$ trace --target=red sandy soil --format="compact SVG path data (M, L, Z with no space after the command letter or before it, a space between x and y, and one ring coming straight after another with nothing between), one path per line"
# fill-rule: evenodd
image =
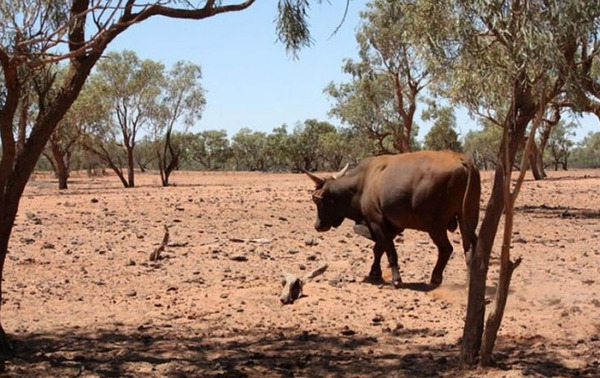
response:
M362 282L372 262L371 242L353 233L351 221L324 234L313 229L316 212L310 198L313 183L302 174L220 173L177 173L171 178L175 186L162 188L157 174L137 174L138 188L124 189L115 177L90 178L75 174L68 190L60 191L50 175L36 175L26 189L12 237L4 274L2 321L15 346L17 357L7 363L7 374L17 376L487 376L498 377L541 376L600 376L600 171L553 172L541 183L527 179L518 201L511 254L524 258L516 272L494 355L495 366L486 370L462 371L457 368L466 304L466 270L458 232L450 235L455 251L445 271L443 286L431 291L427 285L438 252L426 234L408 230L397 243L402 277L407 287L397 290L388 285L373 285ZM305 285L305 297L286 307L279 302L281 272L304 274L328 262L328 271ZM491 299L498 276L499 236L492 257L488 286ZM156 263L148 258L163 238L165 224L170 227L170 243ZM482 215L490 193L491 172L483 173Z

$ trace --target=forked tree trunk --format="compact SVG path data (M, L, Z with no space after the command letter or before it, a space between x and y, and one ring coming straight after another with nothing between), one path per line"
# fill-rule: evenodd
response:
M505 186L505 170L510 170L514 163L517 150L524 140L525 131L528 124L534 116L536 111L536 105L531 97L530 88L520 88L519 92L515 89L515 96L519 96L512 104L520 104L519 108L512 108L504 123L504 127L512 131L504 133L503 141L497 163L492 191L481 226L478 240L469 269L470 276L467 311L463 333L463 341L461 351L461 364L469 366L477 364L482 341L484 328L485 308L485 290L490 256L500 219L504 210Z
M517 179L512 192L511 191L511 170L505 171L504 178L504 220L504 227L503 240L501 252L501 259L500 272L494 304L486 322L480 353L480 365L485 366L489 366L491 362L492 352L503 317L507 302L510 284L514 270L518 267L521 262L520 258L513 262L510 258L511 241L513 232L514 214L514 207L525 177L528 168L526 163L535 143L535 134L542 120L545 108L543 100L539 106L538 113L530 131L530 135L524 149L520 173ZM508 136L508 130L505 128L505 142ZM504 164L509 164L506 160Z

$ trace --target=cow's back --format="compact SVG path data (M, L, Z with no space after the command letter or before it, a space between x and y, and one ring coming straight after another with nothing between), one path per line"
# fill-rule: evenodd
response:
M468 175L469 158L465 155L449 151L423 151L413 153L394 155L384 155L367 159L361 163L364 177L363 202L363 210L369 218L387 222L397 228L405 228L429 231L442 228L446 229L461 211Z

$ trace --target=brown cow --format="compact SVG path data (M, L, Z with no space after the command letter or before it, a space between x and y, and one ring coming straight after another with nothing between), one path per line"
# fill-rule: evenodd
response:
M438 248L438 258L430 280L433 285L441 284L445 267L453 250L446 231L453 231L460 226L464 251L468 263L470 250L474 248L477 238L475 231L478 223L480 194L480 175L469 156L451 151L423 151L412 153L364 158L355 169L347 170L348 166L333 177L324 178L305 172L317 185L312 197L317 206L318 215L315 227L317 231L323 232L340 225L347 218L356 222L355 231L375 241L373 250L374 261L369 274L371 280L382 281L380 262L381 257L385 251L392 270L392 279L394 286L399 287L402 283L398 269L397 255L393 239L405 229L413 229L427 232Z

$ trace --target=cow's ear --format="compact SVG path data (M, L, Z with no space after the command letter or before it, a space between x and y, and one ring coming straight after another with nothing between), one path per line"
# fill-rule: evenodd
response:
M317 187L321 187L324 183L325 180L322 178L315 175L308 171L303 169L303 172L315 183Z

